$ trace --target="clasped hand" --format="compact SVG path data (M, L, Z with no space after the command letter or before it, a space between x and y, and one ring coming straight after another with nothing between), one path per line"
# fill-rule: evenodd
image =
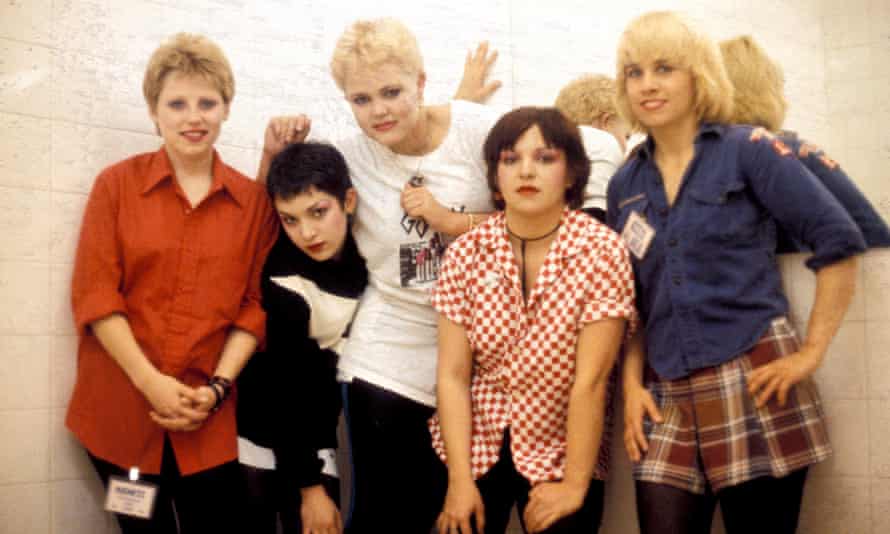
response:
M205 385L194 388L188 386L170 376L158 372L151 377L141 389L144 395L151 405L152 409L149 414L152 420L160 426L170 431L192 431L199 428L210 414L215 403L216 395L210 386Z

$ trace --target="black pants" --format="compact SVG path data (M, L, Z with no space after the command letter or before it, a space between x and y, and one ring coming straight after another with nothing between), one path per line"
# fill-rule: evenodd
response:
M523 515L528 502L531 485L516 469L510 451L510 439L507 431L498 462L484 475L476 481L485 506L485 534L503 534L506 530L514 503L518 508L519 516L525 530ZM595 534L599 529L602 517L604 489L604 483L599 480L592 480L586 496L580 509L574 513L562 518L541 533L543 534Z
M293 495L286 487L278 470L264 469L241 465L241 470L244 477L248 495L245 504L245 523L248 528L243 532L253 534L276 534L279 518L281 525L281 533L286 534L302 534L302 524L300 514L301 499L299 494ZM322 475L322 484L329 497L339 506L339 479Z
M426 534L430 531L441 509L447 484L447 471L433 449L426 421L434 414L434 409L357 379L346 386L344 410L346 414L353 468L353 505L346 529L349 534Z
M159 490L156 498L153 516L149 520L115 513L122 534L198 534L208 532L220 533L237 532L233 525L240 525L241 517L239 512L243 506L244 491L238 463L234 461L187 476L180 474L169 438L165 437L160 475L142 474L141 479L158 485ZM129 471L88 454L96 471L106 488L112 475L127 478Z
M709 534L715 507L719 501L727 534L792 534L796 532L807 471L806 467L781 478L761 477L723 489L714 494L710 492L700 495L663 484L636 481L637 508L641 534Z

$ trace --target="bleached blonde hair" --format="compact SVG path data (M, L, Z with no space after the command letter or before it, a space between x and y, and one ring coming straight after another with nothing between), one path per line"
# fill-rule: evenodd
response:
M150 111L155 113L159 96L166 78L172 73L202 77L213 85L220 93L225 104L229 105L235 95L235 85L233 72L225 55L219 46L207 37L199 34L177 33L161 44L150 57L143 79L143 94Z
M784 75L781 67L769 57L763 49L749 36L745 35L721 42L720 47L727 72L734 87L734 108L731 121L738 124L747 124L764 127L773 132L780 129L784 121L787 108L787 102L784 95Z
M649 61L667 61L675 66L689 70L692 76L694 92L694 108L699 121L727 123L732 118L733 89L725 69L719 49L714 41L675 12L659 11L644 14L631 21L623 33L619 41L616 70L616 102L619 112L628 122L634 130L647 131L635 117L628 102L626 86L627 77L626 70L628 66Z
M561 89L553 105L577 125L592 125L605 116L614 116L618 114L615 102L616 85L614 80L606 75L598 74L585 74L570 82Z
M358 67L374 68L386 64L396 64L405 74L418 75L423 72L423 60L415 36L402 22L392 18L382 18L371 20L359 20L351 24L339 38L335 46L330 63L330 67L333 78L338 87L345 91L346 76Z

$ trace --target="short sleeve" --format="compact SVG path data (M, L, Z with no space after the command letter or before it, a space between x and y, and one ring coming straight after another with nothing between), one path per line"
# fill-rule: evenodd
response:
M628 252L620 238L603 226L598 236L602 243L598 257L588 272L586 301L580 319L580 323L590 323L611 318L624 318L630 324L627 330L628 336L636 329L637 313L634 305L635 293L633 271Z
M466 235L453 243L446 251L436 284L431 295L431 303L436 311L455 323L465 327L470 325L470 313L469 296L467 292L467 270L472 260L471 256L473 248L472 243Z

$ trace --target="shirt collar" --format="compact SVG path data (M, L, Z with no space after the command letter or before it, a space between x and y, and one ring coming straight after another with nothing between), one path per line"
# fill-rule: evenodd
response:
M718 123L705 122L700 124L698 131L695 138L695 143L704 138L715 137L721 137L724 133L726 129L726 125ZM650 158L654 157L655 143L652 136L648 136L639 146L638 152L641 157Z
M213 180L207 198L220 191L225 191L238 205L242 207L248 203L248 192L245 185L236 179L237 173L222 161L217 151L213 150L212 172ZM161 147L152 157L145 176L144 185L141 194L146 195L163 182L173 177L173 168L165 148Z
M561 224L556 237L555 245L547 255L554 254L560 260L569 257L587 249L590 245L591 235L587 228L589 224L589 216L582 212L565 208ZM478 242L480 247L491 249L500 249L509 250L509 242L504 212L499 212L485 220L480 226Z

